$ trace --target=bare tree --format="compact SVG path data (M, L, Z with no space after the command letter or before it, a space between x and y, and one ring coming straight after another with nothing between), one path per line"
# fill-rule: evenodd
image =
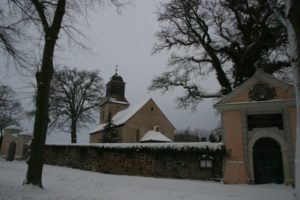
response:
M76 144L77 140L77 129L83 126L87 123L95 122L95 114L93 111L98 108L100 103L103 96L103 91L104 87L102 79L100 76L98 71L86 71L84 70L80 71L76 69L69 69L65 67L61 70L55 72L53 80L51 84L50 95L50 109L49 107L51 125L60 129L70 131L71 135L71 142Z
M20 41L30 37L25 33L26 25L29 20L29 18L22 16L21 12L16 12L12 9L10 9L9 5L5 1L1 1L0 4L0 53L7 56L2 57L8 61L14 61L17 66L26 66L28 63L28 58L25 53L21 49ZM1 65L4 61L3 59Z
M23 183L37 185L42 188L42 173L44 158L44 148L49 120L49 97L50 85L54 72L54 65L55 51L59 37L62 31L75 43L80 44L76 39L72 33L80 33L73 24L76 22L76 16L87 12L87 7L93 7L96 3L100 4L106 1L104 0L83 1L77 0L9 0L7 3L8 7L15 13L22 17L21 21L25 22L29 21L36 30L35 34L37 34L40 39L37 45L43 50L36 52L36 65L37 67L35 77L37 86L35 119L33 133L33 139L31 145L31 154L27 162L28 166L25 182ZM107 0L107 2L111 2L118 7L121 5L117 0ZM32 44L36 44L33 40Z
M159 21L161 25L161 30L156 34L158 42L154 47L153 52L157 53L163 50L177 51L177 53L172 53L168 63L172 69L155 78L149 88L151 90L161 90L164 92L175 87L181 87L185 90L185 94L177 99L180 107L195 106L204 98L212 98L227 94L254 74L256 67L264 68L264 72L273 73L279 70L291 66L286 54L286 46L287 40L284 28L276 18L268 6L266 1L254 0L215 0L211 1L197 0L171 0L167 3L163 3L157 13ZM200 84L203 79L213 72L221 88L221 90L213 93L207 93Z
M3 135L3 129L8 126L11 125L19 125L19 121L23 113L23 109L20 102L19 101L16 97L16 94L9 86L0 84L0 149L1 147Z
M190 127L185 128L187 129L181 130L176 130L176 132L174 136L174 141L177 142L194 142L203 141L205 137L205 142L207 137L209 133L210 132L204 129L199 129L197 128L192 130Z
M296 97L297 115L297 132L295 146L296 146L295 157L295 199L300 199L300 11L300 1L290 0L285 0L285 4L280 4L276 1L268 0L269 5L285 28L288 35L289 47L289 58L292 66L294 78L294 85Z

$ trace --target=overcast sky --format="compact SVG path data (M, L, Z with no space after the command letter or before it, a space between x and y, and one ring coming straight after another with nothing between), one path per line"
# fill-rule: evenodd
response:
M81 28L86 34L90 41L86 43L92 50L92 52L83 52L78 48L73 48L67 52L60 52L56 53L57 59L57 63L82 69L92 70L96 69L100 71L105 83L109 81L110 77L115 73L115 66L119 65L118 72L126 83L125 95L131 105L144 101L148 98L153 98L161 109L174 125L178 129L195 128L212 130L218 124L219 118L212 106L215 101L209 100L203 101L196 112L189 110L180 110L176 108L175 98L180 94L181 90L175 90L162 96L159 92L150 92L146 89L150 84L152 79L166 70L169 52L164 52L157 55L151 55L151 50L156 40L154 35L159 29L159 25L157 21L155 12L160 0L131 0L132 4L123 9L122 13L118 14L114 8L110 7L106 7L90 13L89 22L88 26L82 25ZM12 69L8 70L1 69L1 82L11 85L18 93L22 94L20 98L23 100L29 94L23 93L25 90L22 86L25 78L20 78L20 75ZM69 142L71 137L67 133L63 135L52 133L47 140L48 143L56 143ZM219 87L212 76L204 83L204 87L211 91L218 89ZM81 130L79 136L79 142L88 142L88 135L87 130ZM31 121L26 120L22 126L32 131L33 126ZM29 107L27 102L25 108Z

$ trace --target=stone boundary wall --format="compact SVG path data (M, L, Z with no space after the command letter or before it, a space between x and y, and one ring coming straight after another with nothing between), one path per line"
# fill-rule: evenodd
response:
M47 164L63 166L92 171L111 174L130 175L173 178L207 180L220 180L222 177L223 157L225 152L223 143L215 143L203 142L201 143L192 143L144 144L111 144L67 145L46 145L45 150L45 163ZM212 168L201 168L200 165L201 160L207 160L212 159Z

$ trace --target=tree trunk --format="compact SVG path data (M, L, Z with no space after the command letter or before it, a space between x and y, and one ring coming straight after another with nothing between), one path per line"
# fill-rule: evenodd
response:
M46 135L49 121L48 111L49 99L49 95L50 85L52 78L54 70L53 65L53 59L52 61L55 45L55 41L47 42L47 39L44 48L41 70L36 73L37 88L36 107L35 119L34 126L33 137L31 145L31 152L28 162L27 160L28 166L25 183L28 184L38 185L39 187L43 188L42 183L42 172L44 160L44 147L46 139Z
M287 8L287 23L286 27L288 31L289 49L290 58L294 76L294 86L296 98L297 112L297 132L295 146L296 150L295 151L295 199L300 199L300 11L300 4L299 0L297 1L288 0L286 4Z
M296 133L295 152L295 167L294 165L295 171L295 199L300 199L300 63L298 58L298 61L292 64L294 75L294 83L296 99L297 113L297 122Z
M77 124L75 120L72 120L71 125L71 143L77 143L77 135L76 131L77 127Z
M49 121L49 98L50 84L53 76L54 70L53 63L54 51L65 12L65 0L59 0L57 3L55 13L53 17L52 25L50 26L45 15L43 5L40 1L36 0L31 0L31 2L34 6L40 18L40 22L42 23L44 34L44 46L42 59L41 68L36 74L37 85L36 108L34 127L33 134L33 138L31 144L31 153L27 162L28 166L25 183L30 184L36 185L43 188L42 181L42 173L44 161L44 148L46 139L46 135Z
M2 128L0 131L0 152L1 150L3 137L2 132Z

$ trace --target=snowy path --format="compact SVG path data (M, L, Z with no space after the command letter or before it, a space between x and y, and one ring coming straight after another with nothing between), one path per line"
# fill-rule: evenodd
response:
M169 179L147 178L141 177L125 176L109 175L53 166L45 165L44 170L43 182L45 190L30 186L22 186L27 166L24 162L20 161L8 162L0 159L0 200L253 200L286 200L293 199L293 188L274 184L266 185L225 185L218 183L200 181Z

